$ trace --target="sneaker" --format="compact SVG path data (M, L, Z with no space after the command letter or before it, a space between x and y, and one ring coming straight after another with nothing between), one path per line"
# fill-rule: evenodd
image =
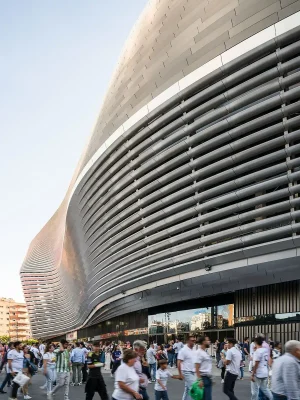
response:
M28 395L24 395L24 399L26 400L30 400L32 397Z
M80 382L79 381L78 386L81 386L82 384L82 382Z
M45 385L38 387L42 390L46 389L48 387Z
M71 386L75 386L75 382L74 384L72 381Z
M222 378L221 383L224 383L224 379L223 380Z
M6 394L7 392L3 390L0 390L0 394Z

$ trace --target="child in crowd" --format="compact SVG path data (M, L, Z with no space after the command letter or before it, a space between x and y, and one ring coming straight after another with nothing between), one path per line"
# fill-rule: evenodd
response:
M156 373L155 394L155 400L168 400L167 385L168 378L171 377L174 379L181 379L179 375L173 375L167 368L168 364L168 360L163 359L158 361L159 368Z

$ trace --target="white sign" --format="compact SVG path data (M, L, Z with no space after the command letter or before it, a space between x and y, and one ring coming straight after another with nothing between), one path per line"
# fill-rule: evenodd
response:
M71 332L67 334L66 335L66 340L77 340L77 331L73 331L75 332Z

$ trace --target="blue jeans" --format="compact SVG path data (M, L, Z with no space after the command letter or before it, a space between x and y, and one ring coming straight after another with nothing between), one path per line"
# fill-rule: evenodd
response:
M182 371L182 373L184 377L185 385L185 389L183 395L182 400L191 400L191 397L189 396L189 392L191 388L191 387L196 379L195 373L193 372L186 371Z
M279 395L273 392L272 391L273 396L273 400L288 400L288 399L287 397L283 395Z
M140 394L143 396L143 400L149 400L149 398L148 394L146 390L146 388L141 388L140 386L139 393Z
M152 380L154 380L155 382L156 378L156 370L157 368L156 363L153 363L149 364L149 370L151 377L152 375Z
M206 376L203 376L202 379L204 386L204 393L203 400L212 400L212 382L210 378Z
M159 391L155 390L155 400L169 400L167 391Z
M257 378L256 376L255 381L256 382L251 382L251 400L258 400L259 398L259 394L260 390L263 396L264 395L267 399L272 400L273 398L272 394L270 390L267 386L268 380L268 378Z
M174 359L174 354L170 353L168 353L168 364L172 367L173 367Z
M240 378L243 378L244 376L244 368L242 367L240 367Z
M53 365L47 367L47 373L46 377L47 383L47 393L48 393L52 392L53 388L53 384L56 380L56 369L55 365L51 366Z
M7 383L9 387L11 383L11 380L12 378L10 373L7 373L0 387L0 391L1 389L2 391Z

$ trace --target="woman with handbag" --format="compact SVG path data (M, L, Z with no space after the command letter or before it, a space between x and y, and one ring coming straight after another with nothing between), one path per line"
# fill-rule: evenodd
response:
M25 344L22 349L23 351L24 356L23 365L23 373L28 377L31 379L32 375L33 375L37 372L37 368L33 362L32 358L31 360L31 355L27 346ZM24 396L24 400L30 400L31 398L28 393L28 388L30 381L30 380L23 386L22 391Z
M47 382L47 395L52 392L53 388L53 384L56 380L56 355L54 352L54 346L50 343L49 342L46 346L45 352L43 356L43 372L46 378Z

